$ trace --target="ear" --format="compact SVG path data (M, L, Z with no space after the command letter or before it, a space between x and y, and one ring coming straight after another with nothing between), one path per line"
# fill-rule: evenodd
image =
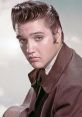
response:
M54 32L53 34L55 41L55 43L57 43L61 42L61 28L59 27L57 27Z

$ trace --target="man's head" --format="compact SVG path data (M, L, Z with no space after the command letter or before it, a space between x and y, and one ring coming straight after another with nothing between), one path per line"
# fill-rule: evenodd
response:
M23 24L27 22L33 21L39 19L44 19L47 25L49 26L53 33L54 33L55 28L57 32L57 29L58 27L61 28L62 35L62 39L64 38L63 35L62 27L59 19L59 16L55 8L51 5L49 5L43 2L37 1L26 1L28 2L24 2L20 4L17 4L12 10L11 16L12 18L12 22L14 30L15 30L16 26L16 24Z
M51 5L47 5L46 3L38 1L29 1L16 5L12 10L12 14L11 12L13 27L17 34L17 38L18 38L20 42L21 48L27 59L31 64L34 68L40 68L44 67L51 61L58 51L60 47L64 37L63 38L63 33L61 25L58 14L55 9Z

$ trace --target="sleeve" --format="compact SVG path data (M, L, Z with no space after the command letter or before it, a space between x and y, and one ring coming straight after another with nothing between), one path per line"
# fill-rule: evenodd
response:
M32 102L34 99L34 95L35 95L33 87L32 89L31 87L22 105L18 106L13 106L7 109L3 116L4 117L27 117L29 110L30 107Z
M67 88L63 90L62 89L60 93L54 102L54 112L53 110L54 114L53 113L54 117L82 117L82 86L71 86Z

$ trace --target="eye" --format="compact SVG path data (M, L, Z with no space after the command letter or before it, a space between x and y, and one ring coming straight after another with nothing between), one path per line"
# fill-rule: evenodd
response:
M27 43L27 39L26 39L19 35L16 36L16 37L18 40L20 44L24 44Z
M22 38L20 38L19 41L21 44L26 44L27 42L27 40Z
M40 41L43 40L44 37L42 36L38 35L34 37L35 42L36 41Z

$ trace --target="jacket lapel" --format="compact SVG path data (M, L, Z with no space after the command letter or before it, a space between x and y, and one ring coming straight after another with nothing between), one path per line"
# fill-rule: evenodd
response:
M55 86L62 74L68 65L71 59L72 59L73 51L72 49L68 48L69 47L65 45L67 44L63 44L63 46L60 51L54 64L52 67L52 68L47 76L43 76L42 79L42 80L41 84L46 93L50 93L53 89L53 86Z

